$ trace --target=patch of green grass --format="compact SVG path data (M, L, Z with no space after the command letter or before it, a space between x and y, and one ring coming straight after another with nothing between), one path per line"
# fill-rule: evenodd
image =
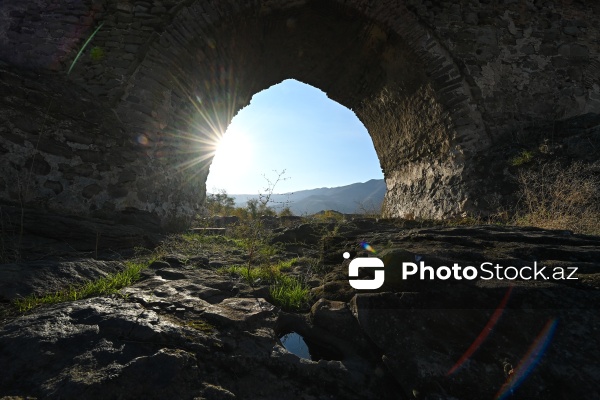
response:
M293 258L285 261L281 261L275 265L275 268L279 270L280 271L287 271L291 270L293 266L297 264L299 260L297 258Z
M275 264L266 265L262 265L254 267L249 267L246 265L234 265L227 267L223 267L219 269L220 272L234 276L238 276L244 278L249 284L253 285L259 283L274 283L282 276L281 271L289 271L299 260L295 258L285 261L281 261Z
M90 281L79 286L71 287L52 293L41 296L31 295L15 301L15 305L19 312L23 313L42 305L48 305L77 300L102 295L114 294L119 290L132 284L140 278L140 272L150 263L139 263L131 261L125 261L126 268L122 271L93 281Z
M247 238L238 238L221 235L207 235L199 233L185 233L183 234L172 235L165 240L157 251L162 254L168 254L173 252L191 256L197 255L199 251L203 250L211 252L219 252L237 249L247 252L252 247L256 254L263 258L267 258L276 254L279 250L276 245L272 245L262 242L257 242Z
M251 284L270 284L270 294L274 303L285 310L294 311L302 309L307 305L310 298L310 291L309 287L296 277L285 275L281 271L289 271L299 260L295 258L293 259L279 262L275 264L258 266L249 268L245 265L237 265L221 268L220 272L241 277Z
M294 311L300 310L306 307L310 298L310 289L306 285L296 278L284 275L281 275L270 288L270 294L274 303L285 310Z
M207 235L199 233L185 233L178 236L184 241L190 243L214 244L223 245L242 247L242 245L239 240L235 239L222 235Z
M534 156L533 152L527 150L523 150L520 154L514 157L509 161L510 165L511 165L515 167L523 165L528 163L533 160Z

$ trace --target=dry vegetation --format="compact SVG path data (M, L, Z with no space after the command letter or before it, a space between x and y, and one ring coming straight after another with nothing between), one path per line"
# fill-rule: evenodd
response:
M520 199L514 219L514 224L522 226L534 226L549 229L566 229L579 233L600 235L600 165L587 165L580 163L575 163L568 167L564 168L557 162L551 162L534 169L523 170L519 173L518 178Z

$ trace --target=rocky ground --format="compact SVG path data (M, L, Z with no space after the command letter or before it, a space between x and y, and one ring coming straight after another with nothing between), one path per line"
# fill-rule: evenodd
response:
M223 273L219 268L246 262L247 254L237 248L200 243L183 255L172 248L142 272L141 280L115 294L40 307L22 315L14 311L11 301L35 293L47 293L121 270L124 264L111 252L92 257L85 252L0 265L0 299L4 316L0 326L0 398L151 399L494 399L600 399L600 237L577 235L570 232L494 226L420 228L366 219L343 224L302 224L276 229L271 240L282 248L271 260L299 258L289 274L302 278L311 288L310 304L299 312L287 312L274 305L266 284L251 286L241 278ZM401 262L419 260L436 268L455 263L478 266L485 261L506 266L542 265L577 269L578 280L559 281L491 280L425 282L397 279ZM357 291L348 284L348 261L341 256L347 250L352 257L369 255L360 242L368 242L385 264L386 283L376 291ZM281 334L298 331L323 357L310 361L292 354L281 345Z

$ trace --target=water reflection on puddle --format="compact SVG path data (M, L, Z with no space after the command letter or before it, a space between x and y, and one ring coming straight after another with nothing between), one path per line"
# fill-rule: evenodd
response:
M283 346L290 352L296 355L301 358L310 359L311 357L308 347L302 336L295 332L291 332L281 336L280 340Z
M291 353L295 354L296 356L314 361L325 360L341 360L343 355L329 346L306 339L298 333L292 331L280 337L280 340L283 346Z

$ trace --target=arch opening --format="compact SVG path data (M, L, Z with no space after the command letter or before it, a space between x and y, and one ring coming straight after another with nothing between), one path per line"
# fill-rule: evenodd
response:
M156 118L129 119L130 128L157 132L157 136L174 138L172 147L181 149L175 161L184 166L187 161L181 154L189 147L185 138L192 131L200 135L192 140L207 144L216 133L222 134L238 110L247 105L251 96L287 78L299 80L325 91L331 99L354 111L370 134L382 168L388 189L384 204L384 215L391 217L422 217L439 218L460 214L469 207L469 172L463 168L466 155L485 145L485 141L469 140L476 132L456 128L451 110L445 102L455 100L451 95L441 96L438 87L445 84L446 75L433 80L423 56L414 45L391 29L351 9L332 2L308 2L294 7L243 14L220 26L208 35L195 35L165 55L160 43L150 50L118 111L126 119L131 116L131 99L146 99ZM175 181L185 182L187 193L200 200L206 193L206 181L213 151L208 145L196 159L206 160L200 168L171 171ZM156 83L164 81L166 75L171 80L155 93L148 92ZM183 19L181 23L195 24L193 20Z
M220 140L211 165L206 188L213 193L223 189L230 194L244 194L253 195L264 192L268 182L264 179L274 180L274 175L286 171L275 188L275 193L292 193L302 190L341 186L383 178L379 162L370 137L364 126L351 111L328 98L325 93L309 85L293 80L286 80L253 96L251 103L234 117L225 134ZM307 211L292 203L297 196L291 195L289 205L296 214ZM372 207L380 207L380 198ZM345 207L342 212L355 212Z

